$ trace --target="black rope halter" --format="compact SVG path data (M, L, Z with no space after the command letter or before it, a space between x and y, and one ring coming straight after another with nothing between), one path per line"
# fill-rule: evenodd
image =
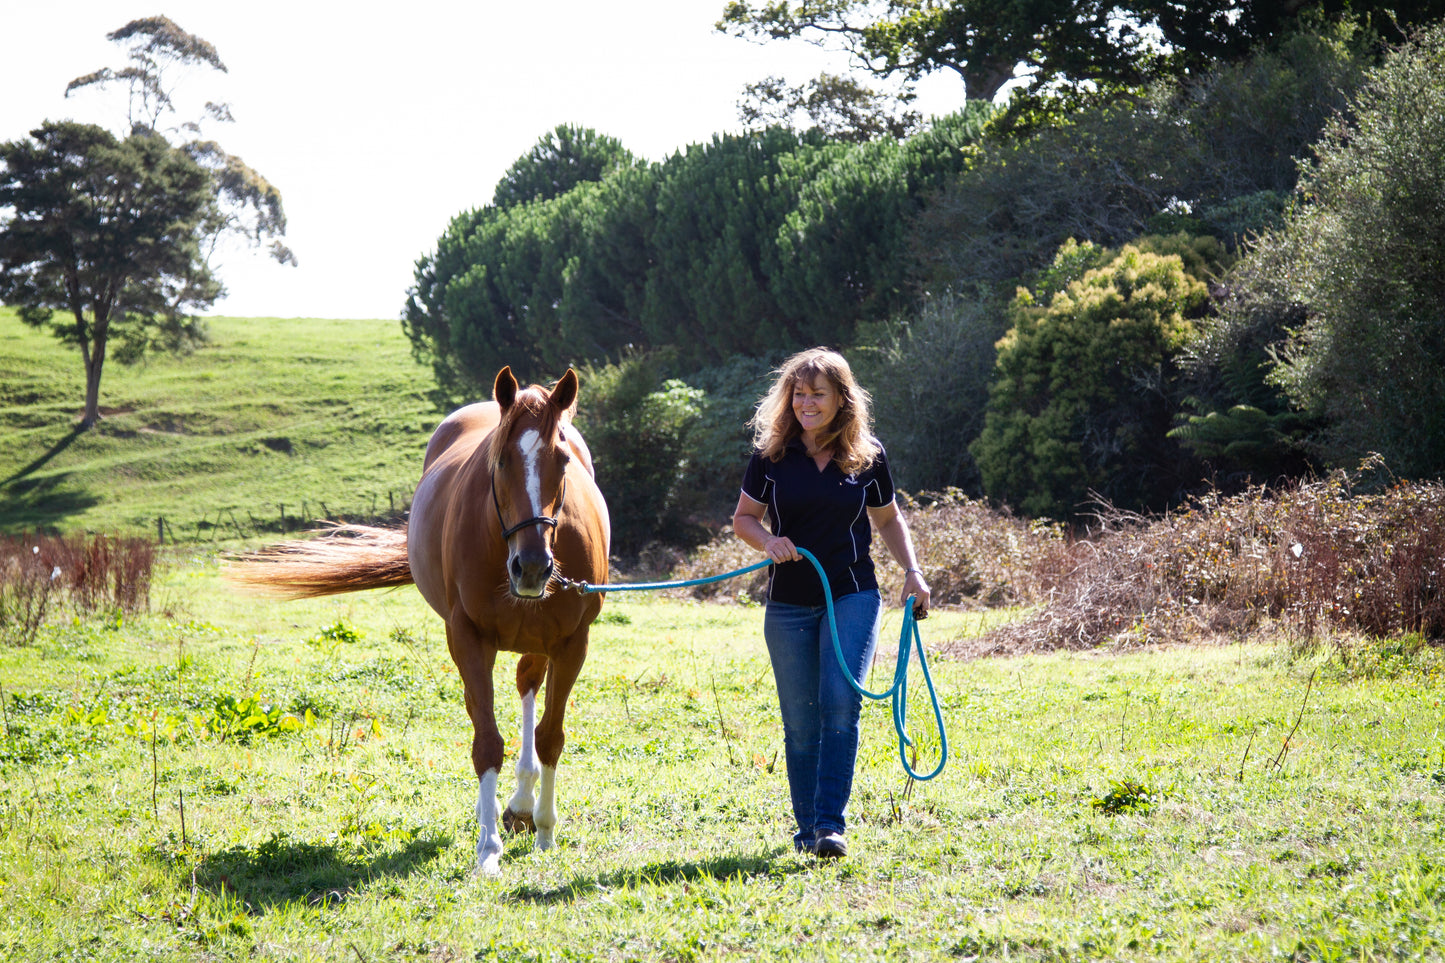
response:
M542 515L530 518L508 527L503 517L496 491L496 481L493 475L492 482L492 498L499 523L503 529L502 536L505 542L515 533L523 528L533 525L542 525L550 527L555 530L558 524L557 517ZM565 501L566 487L566 479L564 475L557 507L559 515Z

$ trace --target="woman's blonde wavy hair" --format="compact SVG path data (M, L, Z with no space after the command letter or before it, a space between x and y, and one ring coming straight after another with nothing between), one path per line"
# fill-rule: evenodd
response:
M773 462L780 461L789 442L801 436L802 428L792 410L792 395L796 384L813 385L820 375L827 379L839 396L839 408L832 423L818 435L819 448L832 448L834 460L844 472L852 474L867 469L882 451L881 446L871 432L870 395L857 382L846 360L835 351L819 347L799 352L786 359L777 371L774 383L760 403L751 421L754 431L754 443L758 451Z

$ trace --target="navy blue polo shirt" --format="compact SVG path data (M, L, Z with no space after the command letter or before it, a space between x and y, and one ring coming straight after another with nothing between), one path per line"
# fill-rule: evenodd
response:
M878 587L870 554L872 531L866 509L885 507L894 500L895 493L886 455L882 450L872 464L862 472L848 476L833 460L820 472L799 438L788 444L781 459L775 463L755 451L745 471L742 486L743 495L765 506L773 535L789 537L797 547L806 548L817 557L827 575L834 598ZM824 605L824 593L815 568L806 559L769 566L769 600L798 605Z

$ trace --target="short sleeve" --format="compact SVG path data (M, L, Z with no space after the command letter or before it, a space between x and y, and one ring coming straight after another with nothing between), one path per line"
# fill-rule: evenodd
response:
M868 477L865 494L865 505L871 508L882 508L892 503L896 495L887 456L885 451L880 447L879 453L868 470Z
M754 452L745 470L741 489L742 493L754 501L763 504L767 503L768 488L771 483L768 479L763 457L759 453Z

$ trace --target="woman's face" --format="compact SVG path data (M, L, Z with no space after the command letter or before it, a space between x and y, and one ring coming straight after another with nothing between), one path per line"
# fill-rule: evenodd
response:
M809 384L801 380L794 382L792 397L792 410L804 432L810 435L828 428L839 410L841 400L838 392L826 376L819 375Z

